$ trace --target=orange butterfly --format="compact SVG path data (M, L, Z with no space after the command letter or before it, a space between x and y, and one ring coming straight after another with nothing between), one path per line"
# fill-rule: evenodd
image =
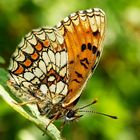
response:
M34 30L26 35L16 49L14 53L11 58L9 70L10 74L10 84L18 90L22 91L22 95L16 95L28 102L32 101L36 104L41 115L46 115L51 121L56 120L60 118L64 118L66 120L64 122L68 120L73 120L82 116L77 114L78 110L81 109L89 105L76 109L73 108L76 104L87 81L92 74L98 63L102 52L103 47L101 45L104 37L105 31L105 13L100 9L95 8L76 12L70 15L63 20L56 26L51 28L45 27ZM91 103L92 104L96 102L96 100Z

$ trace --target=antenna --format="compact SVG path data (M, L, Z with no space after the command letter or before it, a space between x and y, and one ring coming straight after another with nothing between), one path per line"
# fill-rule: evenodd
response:
M91 105L97 103L98 99L96 99L98 98L94 99L91 103L84 106L76 109L75 111L80 112L88 112L98 114L109 117L113 119L118 119L117 116L114 116L107 114L99 112L87 110L88 111L84 110L81 110L85 108L86 108Z
M93 104L97 103L98 99L96 97L91 103L84 106L76 109L76 111L86 108L89 106L91 106Z
M118 117L116 116L111 115L99 112L93 111L80 110L77 112L88 112L98 114L109 117L113 119L118 119Z

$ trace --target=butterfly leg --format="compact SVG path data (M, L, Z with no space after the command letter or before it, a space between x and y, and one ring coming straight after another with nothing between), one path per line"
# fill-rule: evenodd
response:
M57 120L60 114L59 112L51 119L50 120L48 124L47 123L45 130L43 134L44 136L46 133L46 131L51 123L53 123L53 121Z
M66 120L64 120L60 128L60 129L61 134L64 127L65 123L66 125Z
M37 100L32 100L28 101L19 103L13 103L19 106L23 106L29 104L33 104L37 102Z

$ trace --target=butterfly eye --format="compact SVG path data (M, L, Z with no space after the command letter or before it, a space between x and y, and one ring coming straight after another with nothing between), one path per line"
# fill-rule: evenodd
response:
M77 114L77 110L69 110L67 114L66 113L65 121L70 121L77 120L79 118L83 116L84 115L79 115Z
M67 113L66 117L71 118L75 116L75 111L74 110L71 110Z

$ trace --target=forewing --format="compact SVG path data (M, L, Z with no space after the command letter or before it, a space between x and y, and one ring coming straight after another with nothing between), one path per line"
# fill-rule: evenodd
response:
M86 83L86 82L98 63L102 50L102 48L101 43L104 37L105 27L105 15L103 11L99 9L91 9L83 11L79 11L70 15L70 16L66 18L56 26L62 36L64 36L64 46L66 46L68 53L68 65L69 81L68 94L64 100L63 104L63 107L71 106L74 101L79 97L83 88Z

